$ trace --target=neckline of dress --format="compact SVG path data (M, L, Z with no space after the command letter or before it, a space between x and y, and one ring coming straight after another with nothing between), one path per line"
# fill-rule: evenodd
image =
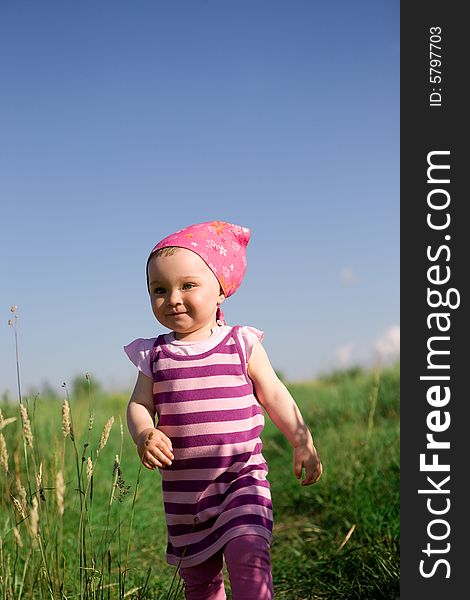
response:
M163 339L163 343L160 343L160 347L163 353L172 358L178 360L191 360L203 358L209 355L220 346L227 342L227 341L233 334L235 327L226 326L222 326L221 329L227 327L229 331L217 333L217 337L215 338L211 336L205 340L195 341L194 344L201 345L201 352L193 354L179 354L172 351L171 346L172 344ZM208 343L210 340L211 344L206 347L202 346L201 342ZM187 346L188 342L181 344L175 344L178 346Z
M169 345L182 346L193 346L200 345L202 346L206 344L210 345L224 335L224 328L227 332L230 328L230 327L226 325L224 326L217 326L213 328L213 331L210 336L204 339L198 340L191 340L187 341L183 340L179 340L174 337L174 332L169 332L171 333L165 335L165 344Z

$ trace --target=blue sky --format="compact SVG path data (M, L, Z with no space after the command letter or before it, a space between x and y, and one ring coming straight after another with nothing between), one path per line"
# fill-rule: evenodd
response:
M331 369L393 358L399 344L399 1L235 0L43 1L1 0L0 5L0 193L2 208L0 284L0 391L16 391L15 351L10 306L17 305L22 388L36 390L46 380L55 388L88 371L108 389L131 389L135 371L121 347L136 337L150 337L165 331L153 318L146 293L145 264L148 252L159 239L190 224L217 218L251 228L247 273L240 290L223 304L228 324L248 324L265 331L265 345L273 365L293 381L312 378Z

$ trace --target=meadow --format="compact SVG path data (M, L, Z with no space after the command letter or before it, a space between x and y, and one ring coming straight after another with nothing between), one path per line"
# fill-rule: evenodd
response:
M0 403L0 599L99 599L122 598L164 600L183 599L179 576L165 561L166 536L160 487L160 476L141 467L125 421L128 394L105 394L88 376L77 380L70 390L64 385L61 394L41 395ZM264 454L268 462L275 521L272 550L275 597L279 600L362 599L399 599L399 365L370 371L355 369L334 373L310 383L288 385L311 429L324 466L323 478L313 486L302 487L292 473L292 449L268 418L263 434Z

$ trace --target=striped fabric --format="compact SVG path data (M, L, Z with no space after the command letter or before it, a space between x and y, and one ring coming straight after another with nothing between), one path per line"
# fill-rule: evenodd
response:
M172 465L161 470L163 495L168 533L167 560L170 564L190 567L203 562L233 538L245 534L257 534L270 541L272 529L272 508L266 463L262 455L262 444L259 437L264 425L263 411L254 395L252 383L248 376L242 338L239 327L233 327L215 347L203 353L194 355L177 354L171 351L163 336L157 338L150 354L150 361L154 382L153 392L158 418L158 428L171 439L175 458Z

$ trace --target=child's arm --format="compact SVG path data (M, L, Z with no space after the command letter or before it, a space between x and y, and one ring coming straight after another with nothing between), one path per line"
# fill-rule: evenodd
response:
M287 389L277 376L262 345L258 342L254 345L248 367L248 374L253 382L257 398L266 410L269 416L274 423L286 437L294 449L294 472L297 479L302 478L302 469L305 468L305 477L302 482L302 486L317 482L320 478L322 473L322 466L311 435L293 398Z
M171 441L164 433L155 428L155 409L153 399L153 380L139 371L138 378L127 408L127 420L129 431L133 439L137 446L138 453L144 466L150 469L160 468L170 464L174 458Z

